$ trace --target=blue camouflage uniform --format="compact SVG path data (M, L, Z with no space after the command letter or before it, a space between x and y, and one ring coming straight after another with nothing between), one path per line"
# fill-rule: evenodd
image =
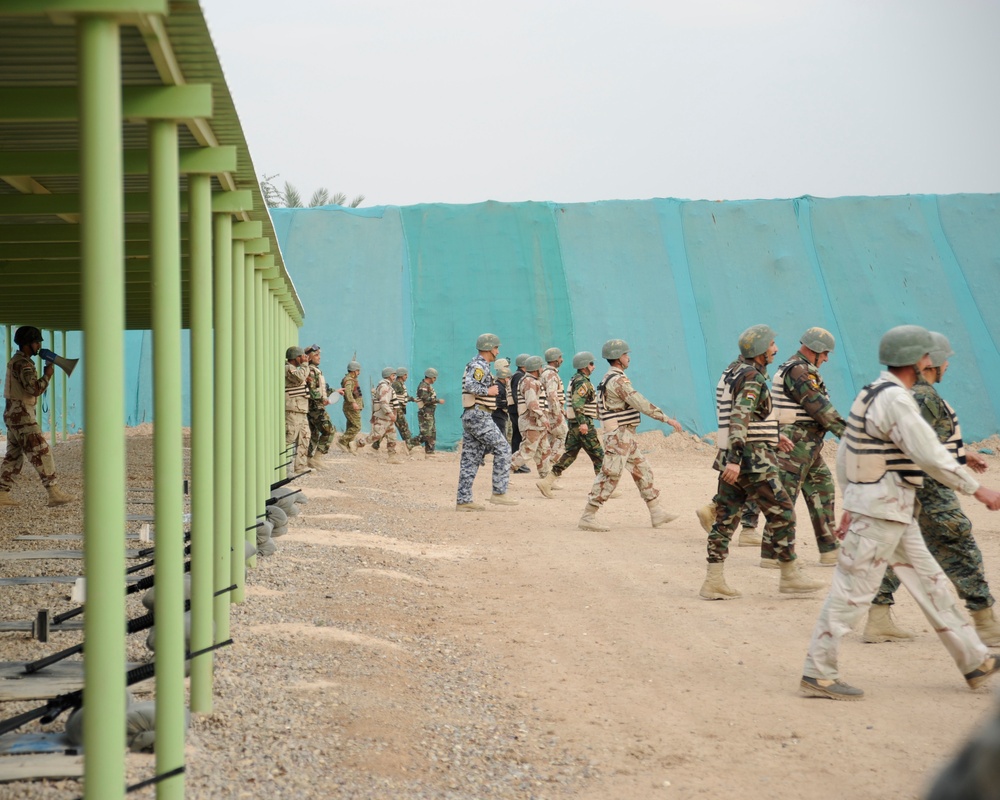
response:
M492 417L490 409L478 405L463 409L462 417L463 433L457 501L459 505L473 502L472 488L479 467L486 452L493 454L492 490L494 494L506 494L510 475L511 450L505 436L501 434ZM494 381L489 364L480 353L466 365L463 381L463 393L483 398L486 406L495 405L495 397L489 397L488 390Z

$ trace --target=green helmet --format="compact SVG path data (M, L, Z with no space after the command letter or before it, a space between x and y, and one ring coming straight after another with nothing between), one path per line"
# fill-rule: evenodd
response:
M515 362L515 366L518 368L522 368L525 364L530 355L526 353L522 353L516 357Z
M536 355L534 356L530 356L526 361L524 365L526 372L535 372L540 370L546 365L542 357Z
M833 335L825 329L818 327L812 327L805 332L800 339L800 343L816 353L833 352L835 345L835 340Z
M425 370L424 377L427 378L438 378L438 371L434 368L429 368Z
M879 363L889 366L899 367L916 365L922 357L930 352L934 345L934 341L929 331L922 327L914 325L901 325L891 329L884 334L879 345Z
M396 368L387 367L382 370L381 374L383 379L387 379L396 374Z
M505 379L511 377L511 373L509 363L505 362L497 366L496 373L496 377L499 379Z
M37 342L41 343L43 340L42 333L38 328L31 326L21 326L15 332L13 338L14 342L20 347Z
M559 348L555 347L551 347L546 350L544 354L544 358L547 363L550 363L555 361L562 357L562 352Z
M396 369L396 373L397 377L408 377L408 369L405 367L400 367Z
M617 360L630 351L629 345L626 341L619 339L610 339L602 346L602 358L610 361Z
M581 351L574 355L572 361L572 365L575 369L580 370L593 363L595 359L594 355L588 351Z
M741 354L744 358L754 358L767 352L776 335L772 328L764 324L758 324L746 329L739 337L739 347Z
M358 372L361 370L361 366L359 362L354 361L350 361L347 366L347 372Z
M499 347L501 343L499 337L494 334L488 333L484 333L477 338L476 345L476 349L479 351L488 351L493 349Z
M304 351L301 347L293 346L286 349L286 360L291 360L300 357L304 355Z
M931 359L931 365L934 367L940 367L954 354L949 341L944 335L938 332L931 331L930 334L933 341L933 345L929 352Z

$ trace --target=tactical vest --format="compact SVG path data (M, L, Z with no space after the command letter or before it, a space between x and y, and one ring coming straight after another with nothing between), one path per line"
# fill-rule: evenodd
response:
M825 394L825 388L815 368L806 362L797 358L793 358L781 365L776 372L773 382L772 394L776 417L780 425L799 423L815 424L815 421L805 410L787 391L785 381L788 371L797 364L803 364L809 371L811 375Z
M463 390L461 395L463 408L467 408L478 407L490 413L497 409L497 400L496 396L482 395L477 395Z
M524 381L527 376L527 374L519 380L517 390L517 408L519 416L525 414L527 410L527 405L524 394ZM538 396L540 410L545 411L547 408L546 398L539 379L530 376L538 385L536 392Z
M761 392L754 418L748 423L746 440L748 444L763 443L776 447L779 442L779 426L769 389L766 383L760 383ZM757 369L755 365L748 363L742 363L732 370L728 384L729 402L729 413L726 417L725 437L726 447L719 445L720 449L727 449L729 442L730 417L735 399L732 392L732 388L739 378ZM719 440L723 439L722 430L720 426Z
M923 484L923 472L910 458L890 440L875 438L867 433L865 423L867 413L875 397L887 388L899 385L887 380L878 380L862 389L851 408L841 445L847 447L845 461L847 477L852 483L869 484L879 482L887 472L893 472L912 485L918 487Z
M418 398L416 402L418 409L423 409L424 407L436 405L437 397L435 392L432 387L432 384L427 384L422 381L418 388ZM425 401L419 399L420 391L421 387L426 387L429 394L429 400Z
M556 369L552 367L546 367L544 371L551 371L555 373L558 382L557 397L555 407L561 409L565 409L566 401L564 384ZM545 408L550 408L553 404L549 402L546 391L545 396Z
M600 420L613 430L618 427L627 426L637 426L641 420L641 411L630 406L626 406L622 409L610 410L605 406L604 399L607 386L612 377L623 373L609 372L602 380L596 390L596 403Z
M300 412L304 413L308 411L309 396L308 389L304 381L303 383L293 386L286 385L284 389L285 395L285 407L286 411Z
M965 465L967 461L962 437L960 427L956 413L947 401L942 399L950 419L952 426L952 433L943 443L960 464Z
M716 400L718 431L717 436L717 447L721 450L728 450L728 434L733 402L732 385L732 379L741 363L735 362L722 373L716 388Z
M599 414L596 398L596 392L593 392L590 398L585 401L582 410L584 415L591 419L597 419ZM571 396L575 396L581 386L590 384L589 378L578 372L576 376L571 380L570 389ZM571 415L575 417L575 413Z
M10 400L19 400L26 406L35 406L37 403L37 396L27 393L21 383L14 378L16 366L17 362L21 362L26 361L31 364L31 360L21 352L16 352L8 363L6 371L6 378L4 384L4 398Z
M400 411L405 413L405 409L407 401L407 395L405 391L397 392L394 389L392 404Z

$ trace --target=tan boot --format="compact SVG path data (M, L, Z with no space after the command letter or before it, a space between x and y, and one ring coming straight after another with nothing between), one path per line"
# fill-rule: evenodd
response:
M710 533L716 517L716 504L713 502L701 507L696 511L696 515L701 526L706 533Z
M484 505L473 502L466 503L460 503L456 504L456 511L469 512L486 510Z
M18 501L13 498L10 491L0 491L0 507L16 507L20 505Z
M964 675L968 685L973 690L977 689L983 684L994 674L1000 670L1000 656L991 653L986 659L977 669Z
M820 554L819 564L822 566L835 567L838 561L839 555L839 547L834 549Z
M588 503L583 514L578 523L578 529L599 532L606 532L610 530L609 528L601 525L597 520L595 515L599 510L599 506Z
M551 487L552 491L560 491L564 488L559 482L559 476L554 473L551 474L555 475Z
M983 644L990 646L1000 645L1000 624L995 617L993 607L970 612L975 626L976 632Z
M742 596L740 592L729 587L725 581L724 572L724 562L708 562L706 578L700 590L699 594L702 598L712 600L725 600L738 598Z
M678 514L669 512L659 505L659 500L655 499L647 503L650 515L652 527L656 528L661 527L676 519Z
M738 547L750 547L748 546L759 547L762 543L762 537L754 528L742 528L741 531L738 542Z
M389 455L388 460L388 464L400 464L404 463L406 459L396 451L394 451Z
M863 641L867 643L877 643L903 641L911 641L916 638L915 634L907 630L898 627L892 617L891 606L882 604L872 604L869 609L866 625L862 637Z
M556 478L555 472L550 472L538 481L536 481L536 486L545 497L550 499L554 498L552 490L552 486Z
M493 504L501 505L514 506L519 504L519 501L515 498L510 497L508 494L501 494L493 493L488 501Z
M315 456L310 456L307 460L308 467L315 470L321 471L327 468L325 466L319 458Z
M54 507L64 505L73 502L76 498L68 494L62 492L57 485L52 485L47 487L48 499L48 507Z
M781 573L779 584L779 592L787 594L806 594L815 592L826 587L822 581L810 579L799 567L797 560L786 562L779 562Z
M762 557L759 566L766 569L780 569L780 563L777 558L768 558Z

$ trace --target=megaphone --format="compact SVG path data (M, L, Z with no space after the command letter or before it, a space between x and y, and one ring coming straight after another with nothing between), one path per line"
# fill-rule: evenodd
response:
M44 348L39 350L38 355L45 361L60 367L70 377L79 361L80 360L62 357L50 350Z

